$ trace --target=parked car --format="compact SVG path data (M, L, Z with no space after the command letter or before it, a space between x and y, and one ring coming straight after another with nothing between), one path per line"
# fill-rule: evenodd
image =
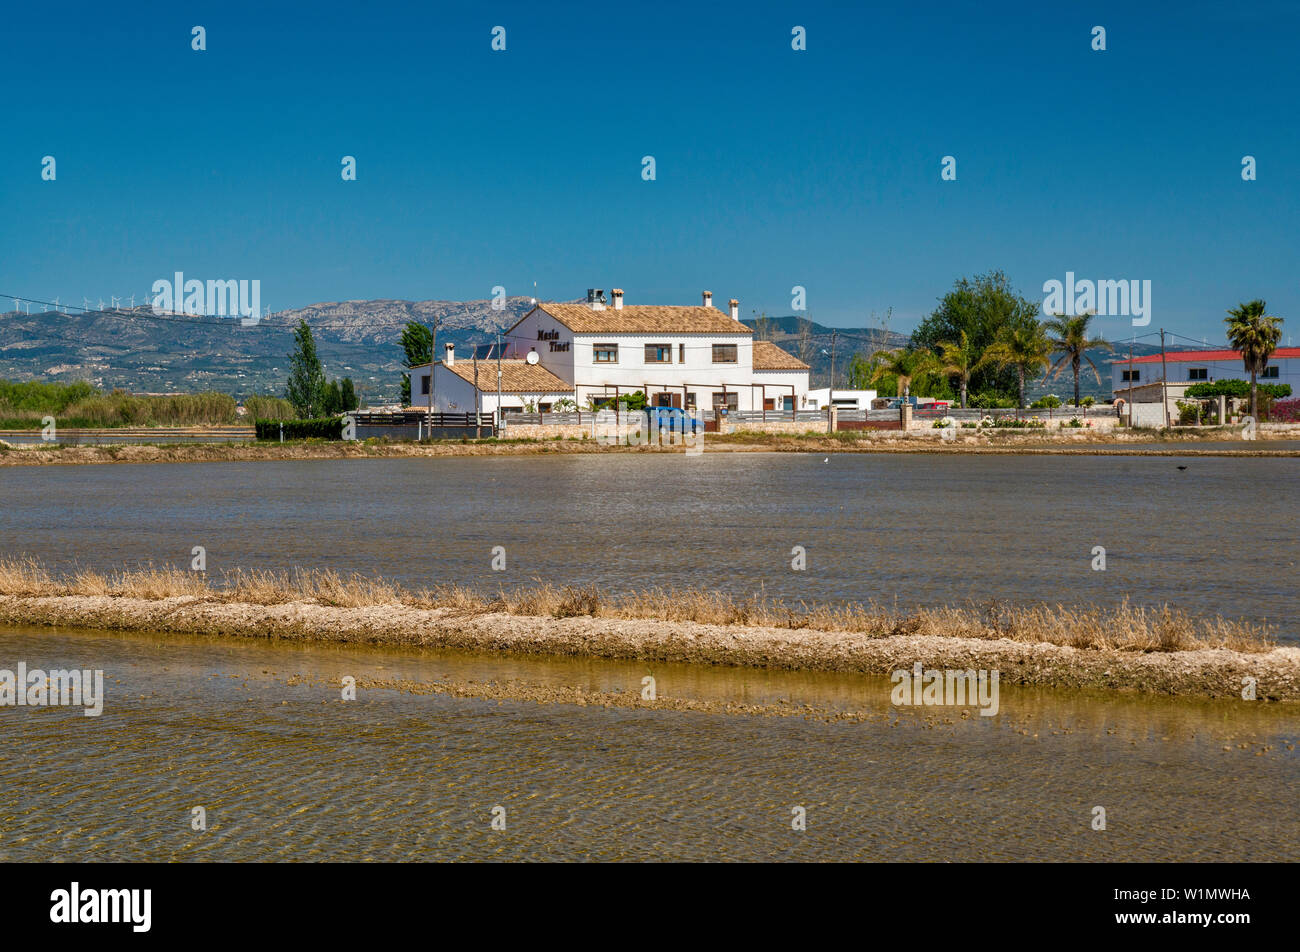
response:
M918 407L919 403L919 399L913 395L905 398L896 397L890 400L886 409L900 409L905 401L909 403L914 409Z
M685 432L689 429L693 433L703 431L705 423L680 408L672 407L648 407L644 409L653 427L662 430Z

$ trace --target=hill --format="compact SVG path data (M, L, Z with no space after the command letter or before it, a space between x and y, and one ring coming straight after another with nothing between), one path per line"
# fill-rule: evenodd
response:
M383 403L397 400L405 360L398 340L406 322L439 320L438 343L454 342L459 350L487 345L532 307L532 298L513 297L498 312L489 301L411 301L387 299L328 302L278 312L247 328L235 319L154 315L147 306L72 313L50 311L28 314L12 311L0 315L0 378L68 383L83 379L102 389L119 388L138 393L171 393L216 390L237 396L283 392L293 329L302 318L310 324L328 377L351 376L364 403ZM843 385L851 356L906 345L908 335L883 328L834 328L791 315L743 321L757 333L810 364L813 387L828 385L833 350L838 387ZM1103 372L1103 385L1084 377L1084 393L1110 398L1108 376ZM1033 397L1049 392L1065 395L1070 382L1058 380L1031 388ZM1092 356L1103 369L1112 356L1101 352ZM1145 343L1134 348L1137 355L1159 351Z

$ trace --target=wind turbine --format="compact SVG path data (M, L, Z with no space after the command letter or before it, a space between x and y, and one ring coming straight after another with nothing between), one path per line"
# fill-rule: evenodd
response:
M55 296L53 304L54 306L54 310L57 314L59 311L59 297Z
M98 305L99 304L98 310L102 312L104 309L104 303L103 299L99 299Z
M110 301L113 309L116 310L118 307L118 302L121 300L118 297L110 296Z
M89 311L89 300L83 297L83 304L81 308L83 312Z
M135 306L134 304L135 296L133 293L130 297L130 305L133 310Z

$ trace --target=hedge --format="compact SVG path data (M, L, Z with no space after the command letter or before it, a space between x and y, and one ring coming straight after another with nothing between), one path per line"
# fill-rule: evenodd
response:
M281 421L261 419L255 421L256 435L258 440L279 441L282 431L284 439L312 439L341 440L344 420L340 417L289 420Z
M1199 383L1188 387L1184 396L1195 399L1201 399L1222 396L1238 398L1249 396L1250 386L1248 381L1236 379L1227 379L1219 381ZM1291 396L1291 387L1287 384L1258 384L1258 393L1275 399Z

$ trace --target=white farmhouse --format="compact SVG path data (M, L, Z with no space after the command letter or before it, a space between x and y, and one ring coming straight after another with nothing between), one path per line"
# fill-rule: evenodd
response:
M602 290L590 290L586 303L539 303L506 332L500 401L503 408L549 410L566 397L580 407L642 390L651 405L685 408L790 411L807 407L809 366L770 342L753 340L753 331L738 320L738 301L730 300L728 314L716 309L707 290L699 306L624 305L622 290L615 289L608 303ZM476 407L472 365L449 349L446 359L435 364L433 403L438 410L471 411ZM485 413L497 408L497 361L478 361L478 402ZM428 365L412 369L412 400L416 407L424 406L428 396Z

